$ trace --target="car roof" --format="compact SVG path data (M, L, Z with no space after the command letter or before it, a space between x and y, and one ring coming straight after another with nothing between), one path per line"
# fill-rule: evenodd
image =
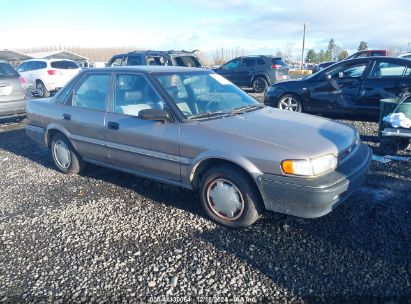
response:
M167 51L149 50L138 50L134 51L131 51L126 53L116 54L112 56L115 57L126 56L135 55L154 54L160 54L177 55L181 55L185 54L188 55L197 56L193 52L182 50L171 50Z
M32 58L34 59L29 59L24 61L24 62L35 61L51 62L58 61L70 61L75 62L74 60L62 58Z
M173 66L152 66L141 65L137 66L125 66L113 67L97 68L87 69L86 72L92 72L111 71L109 72L115 71L119 71L123 72L125 71L132 72L155 73L173 73L196 72L206 72L215 73L211 70L206 68L191 67Z

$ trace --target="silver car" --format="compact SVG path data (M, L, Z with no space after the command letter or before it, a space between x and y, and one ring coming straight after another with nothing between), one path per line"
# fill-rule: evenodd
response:
M0 60L0 117L11 116L15 115L24 114L26 110L26 106L29 94L27 90L27 84L24 78L20 76L18 72L6 61Z
M113 168L174 185L197 191L202 205L209 217L220 224L233 227L248 226L255 222L265 209L307 218L314 218L327 214L343 201L364 181L371 159L370 149L360 141L356 128L323 118L310 115L279 110L261 105L226 79L210 70L178 67L147 66L84 70L52 98L29 101L27 114L29 122L25 130L31 138L42 144L50 147L54 162L58 169L65 173L79 173L86 162Z

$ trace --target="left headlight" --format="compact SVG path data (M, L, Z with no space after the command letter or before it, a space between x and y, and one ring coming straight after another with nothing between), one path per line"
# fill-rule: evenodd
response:
M316 176L331 170L337 167L338 161L335 155L329 154L314 159L302 160L286 160L282 161L281 166L284 173L288 174L304 176Z

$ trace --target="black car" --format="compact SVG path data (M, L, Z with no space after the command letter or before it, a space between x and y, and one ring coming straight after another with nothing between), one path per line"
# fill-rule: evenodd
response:
M406 87L411 87L411 60L389 57L367 57L342 61L303 79L283 82L270 86L265 95L264 104L285 110L318 113L345 113L378 116L380 99L396 97Z
M118 54L113 56L107 63L107 67L124 66L152 65L182 66L191 67L202 67L203 65L198 57L196 56L195 51L191 52L187 51L154 51L150 50L148 51L135 51L123 54Z
M278 81L289 79L289 67L281 58L277 57L261 55L255 56L244 56L235 58L216 69L214 69L215 72L223 76L238 86L243 87L252 87L255 92L260 93L265 92L268 86Z

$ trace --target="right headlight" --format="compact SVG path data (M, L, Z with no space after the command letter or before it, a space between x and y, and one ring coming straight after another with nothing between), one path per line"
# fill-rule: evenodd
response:
M336 155L328 154L314 159L298 160L283 160L281 164L282 169L284 173L295 175L306 176L316 176L331 170L337 167L338 161Z

